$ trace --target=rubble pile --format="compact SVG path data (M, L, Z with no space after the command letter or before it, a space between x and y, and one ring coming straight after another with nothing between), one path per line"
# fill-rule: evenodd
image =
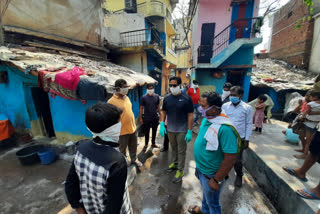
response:
M303 70L294 67L290 67L286 62L278 60L273 60L268 58L266 59L257 59L253 62L257 65L253 69L252 77L251 80L251 84L255 86L262 87L270 87L277 91L288 89L292 89L307 90L312 88L314 82L314 78L318 75L317 74L309 73Z

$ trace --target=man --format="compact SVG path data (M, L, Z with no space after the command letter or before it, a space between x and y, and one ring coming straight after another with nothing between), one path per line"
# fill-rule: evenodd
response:
M204 118L199 129L199 133L194 145L194 154L196 165L196 175L200 181L203 192L202 207L192 206L189 208L189 212L192 213L221 214L221 206L219 200L220 193L225 179L235 163L237 158L238 148L241 144L241 140L236 130L233 126L229 118L221 112L222 101L218 93L212 92L207 92L202 95L200 101L200 110Z
M185 94L181 92L181 77L171 77L169 81L170 90L171 94L164 98L161 114L160 130L160 134L163 138L166 132L167 132L165 126L165 118L167 118L167 123L168 135L170 143L172 150L172 165L171 163L167 171L172 171L177 170L175 177L172 182L176 183L181 182L184 175L183 169L184 171L186 153L187 145L185 144L190 142L192 138L193 109L193 104L191 98Z
M128 88L127 82L123 79L118 79L115 83L115 88L116 92L108 101L108 103L112 104L120 108L123 112L120 119L122 124L120 136L119 141L119 148L120 152L126 156L126 150L128 146L128 148L131 161L131 165L135 163L138 167L142 167L142 163L138 160L136 156L137 148L137 142L136 129L135 118L132 109L132 104L130 100L127 95L129 87Z
M198 109L200 105L199 104L200 95L199 82L195 80L193 80L193 84L192 85L189 89L187 93L191 98L193 103L194 108L196 112L196 116L194 120L195 125L198 125L198 121L200 114L198 110Z
M147 147L148 147L150 128L152 128L152 148L159 148L156 144L155 142L156 138L157 128L159 124L160 106L160 100L159 95L155 94L154 91L154 85L149 84L148 86L147 84L147 94L142 97L140 103L140 108L139 121L142 126L142 129L145 135L145 145L142 151L146 151Z
M239 86L233 86L230 90L230 101L222 105L222 111L229 117L237 131L242 139L242 144L239 156L238 154L236 163L234 167L237 175L236 177L235 184L238 188L242 186L242 178L243 174L242 159L243 150L248 148L249 144L250 137L252 133L252 127L253 115L251 106L242 101L242 99L244 92L243 88Z
M221 96L223 104L229 102L230 100L229 98L230 94L230 90L232 86L232 84L228 82L224 84L223 88L223 92Z
M113 105L104 103L99 103L87 109L85 119L86 125L93 135L93 139L83 140L77 143L77 151L68 174L65 185L65 191L71 207L75 209L78 214L94 213L127 214L131 214L132 210L128 191L126 187L127 169L127 164L124 156L117 150L119 137L121 128L120 117L122 110Z

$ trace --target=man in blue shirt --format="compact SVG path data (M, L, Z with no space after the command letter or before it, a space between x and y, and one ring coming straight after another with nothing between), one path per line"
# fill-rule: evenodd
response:
M224 180L227 176L236 161L239 145L241 143L241 139L229 118L221 112L222 101L218 93L212 92L205 92L200 99L200 111L204 118L201 124L198 135L194 145L194 154L196 165L196 176L200 181L203 191L203 196L202 207L192 206L189 208L189 212L192 213L221 214L221 206L219 200L220 194Z
M187 143L191 142L192 136L193 112L193 104L191 98L187 95L181 92L181 77L171 77L169 82L170 90L171 94L164 98L161 114L160 130L160 134L163 138L168 129L168 134L169 140L172 150L172 163L169 167L168 171L173 171L177 170L176 175L172 182L176 183L181 182L184 175L184 168L186 155ZM165 128L165 119L167 119L167 128Z

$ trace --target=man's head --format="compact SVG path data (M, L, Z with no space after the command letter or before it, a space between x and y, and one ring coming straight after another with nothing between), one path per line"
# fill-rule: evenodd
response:
M169 84L170 90L172 94L172 95L176 96L180 94L181 92L181 84L182 82L180 77L179 77L173 76L175 77L171 77L169 80Z
M239 86L233 86L232 88L231 86L230 93L230 100L233 104L237 104L240 103L241 100L243 96L244 92L243 88Z
M320 92L316 91L312 91L314 90L310 91L310 92L309 96L311 101L315 101L320 100Z
M202 113L204 117L214 117L220 114L221 112L222 101L221 98L219 94L215 92L206 92L202 94L200 100L200 105L203 110Z
M224 84L223 89L225 91L230 91L230 90L232 86L232 84L228 82Z
M154 94L154 85L152 84L148 84L147 87L147 93L150 97L151 96Z
M117 95L122 96L123 96L127 95L129 87L128 86L126 80L122 79L118 79L117 81L116 79L115 86L115 87Z
M114 125L120 121L120 117L122 113L121 109L111 104L105 103L98 103L86 109L85 122L87 126L92 132L96 133L100 133L110 127Z

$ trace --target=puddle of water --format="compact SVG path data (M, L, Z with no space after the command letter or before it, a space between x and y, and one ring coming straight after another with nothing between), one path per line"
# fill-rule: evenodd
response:
M160 214L161 212L161 208L144 208L141 212L141 214Z

